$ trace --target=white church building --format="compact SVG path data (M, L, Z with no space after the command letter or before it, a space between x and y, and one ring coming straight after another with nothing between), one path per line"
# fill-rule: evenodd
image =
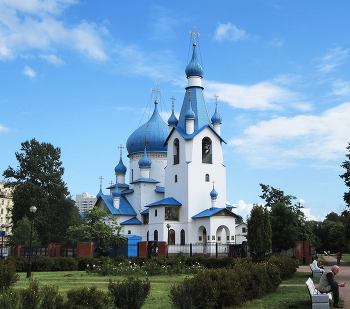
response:
M204 71L197 57L195 36L198 34L194 32L193 50L192 58L185 71L188 82L184 92L184 98L178 120L174 113L174 102L172 108L172 113L167 124L162 119L158 111L157 87L155 91L154 111L149 120L130 135L125 146L130 160L128 169L124 164L120 152L120 160L115 169L116 183L107 188L110 193L104 194L101 189L97 196L96 206L101 207L114 216L117 222L122 228L122 234L127 236L136 235L142 237L142 241L165 241L171 244L205 244L209 243L230 244L235 244L236 226L236 219L241 217L232 212L233 206L226 204L226 168L224 164L222 147L225 143L220 134L222 120L218 112L216 95L216 106L212 117L209 116L203 92L202 81ZM125 183L125 177L128 170L130 183Z

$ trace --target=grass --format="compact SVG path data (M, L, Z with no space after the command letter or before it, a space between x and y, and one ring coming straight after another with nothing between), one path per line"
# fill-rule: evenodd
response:
M342 254L342 256L341 260L346 262L350 262L350 254Z
M305 282L310 276L310 272L296 272L293 278L283 281L282 284L300 284L304 286L280 286L277 291L261 298L244 304L239 308L256 309L268 308L273 309L288 309L290 308L309 309L311 305L309 295L305 286ZM96 285L99 290L107 291L107 287L109 278L116 281L123 281L126 277L116 276L112 276L100 277L95 274L88 275L83 271L71 271L69 272L41 272L33 273L33 278L38 278L40 286L47 284L52 284L58 286L60 292L64 294L70 289L79 287ZM156 309L173 308L169 296L170 290L173 285L181 282L185 279L186 275L175 275L173 276L161 276L147 277L151 283L151 291L142 309ZM26 273L19 273L20 279L14 286L15 289L20 289L28 287L30 281L26 277ZM317 285L319 279L312 278ZM146 278L141 277L139 278L145 280Z

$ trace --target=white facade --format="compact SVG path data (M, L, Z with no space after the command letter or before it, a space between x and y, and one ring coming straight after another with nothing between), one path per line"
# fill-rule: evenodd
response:
M242 244L242 243L247 241L247 237L246 239L247 233L247 224L243 222L244 223L238 224L236 227L235 234L235 240L236 244Z

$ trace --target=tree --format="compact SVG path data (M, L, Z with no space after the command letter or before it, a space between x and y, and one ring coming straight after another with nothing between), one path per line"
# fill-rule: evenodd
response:
M82 241L93 241L97 248L98 258L102 252L107 253L111 247L112 244L115 244L120 247L124 245L127 239L120 234L121 227L117 225L116 221L112 215L106 213L102 208L95 207L85 212L85 218L86 222L82 224L69 227L67 232L68 238L68 242L74 243ZM109 224L104 223L109 221Z
M247 242L249 249L250 254L252 257L253 261L261 261L265 259L270 255L271 251L271 229L269 213L268 209L264 206L254 205L251 211L250 216L247 221Z
M10 237L9 244L12 246L18 246L18 245L30 247L30 241L31 221L25 215L22 219L17 222L17 224L16 228L12 230L12 236ZM40 239L38 234L35 228L33 226L32 237L32 246L36 246L40 245Z
M342 175L339 176L343 179L344 179L345 184L349 189L349 191L344 193L344 194L343 198L347 206L350 207L350 142L349 145L345 148L349 150L349 153L345 155L348 159L349 160L345 160L342 165L339 166L344 167L342 168L346 169L346 172Z
M50 243L63 243L68 226L75 224L81 220L78 210L70 196L69 192L62 178L64 173L64 169L60 160L61 152L60 148L55 148L51 143L40 143L34 139L30 139L32 140L21 143L21 152L15 153L19 166L16 170L9 166L3 173L3 176L9 180L5 186L13 188L13 202L14 204L12 212L13 227L15 230L20 220L25 216L30 217L30 213L29 209L32 205L37 207L34 224L42 244L46 245Z
M283 203L288 206L292 206L292 200L296 199L297 198L291 195L284 195L284 192L278 189L273 188L275 187L270 187L269 185L265 185L260 183L261 189L262 187L263 194L259 197L265 200L266 203L265 206L270 206L276 203Z

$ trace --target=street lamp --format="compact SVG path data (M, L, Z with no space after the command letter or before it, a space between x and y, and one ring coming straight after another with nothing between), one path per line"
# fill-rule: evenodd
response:
M31 264L32 246L32 235L33 227L34 215L37 209L35 206L31 206L30 209L30 211L32 214L31 230L30 235L30 245L29 256L27 268L27 277L25 278L31 278Z
M166 226L168 230L168 234L167 249L167 258L168 256L168 248L170 240L170 237L169 230L171 226L168 222L168 224Z
M305 222L302 222L301 224L303 232L303 265L307 264L306 263L305 248L305 243L304 245L305 237Z

